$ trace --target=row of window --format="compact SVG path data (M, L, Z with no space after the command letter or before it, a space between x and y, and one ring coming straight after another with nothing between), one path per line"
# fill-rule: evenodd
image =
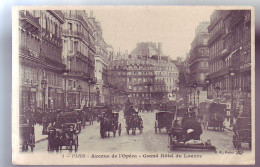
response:
M156 92L160 91L158 92L163 92L165 91L170 92L175 88L177 87L171 86L164 86L160 85L156 85L154 86L150 86L150 91L152 92ZM149 91L149 87L147 86L129 86L128 88L131 90L136 91L145 92Z

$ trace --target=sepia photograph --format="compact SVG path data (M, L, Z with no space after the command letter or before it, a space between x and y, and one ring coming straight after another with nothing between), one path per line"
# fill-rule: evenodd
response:
M110 164L125 165L131 164L142 165L207 164L255 164L255 156L255 43L254 38L255 16L253 7L181 6L100 6L62 7L20 7L13 7L13 52L12 137L12 156L13 164L26 165L106 165Z

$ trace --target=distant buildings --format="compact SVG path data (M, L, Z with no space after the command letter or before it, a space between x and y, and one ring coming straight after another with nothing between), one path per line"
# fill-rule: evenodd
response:
M170 61L169 57L162 54L162 46L160 42L157 47L156 43L147 42L138 43L136 48L128 55L128 59L115 60L110 63L110 69L111 77L115 83L122 84L122 88L127 92L130 99L137 104L142 103L154 102L165 101L172 99L172 90L178 89L178 70L174 64Z

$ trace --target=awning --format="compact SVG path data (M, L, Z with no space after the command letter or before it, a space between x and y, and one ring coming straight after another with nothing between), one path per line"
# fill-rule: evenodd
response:
M225 58L225 62L226 61L232 58L233 54L239 49L237 49L230 54L230 55Z

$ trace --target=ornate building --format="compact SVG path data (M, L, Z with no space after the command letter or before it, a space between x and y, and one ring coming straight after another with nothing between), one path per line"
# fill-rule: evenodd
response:
M189 98L193 105L198 106L198 103L201 102L205 101L207 98L207 86L205 80L206 76L209 72L209 67L208 63L209 55L209 51L207 46L209 37L208 30L209 22L201 22L198 26L195 31L195 37L191 45L190 55L189 59L189 63L190 79L189 77L190 96Z
M67 67L67 71L64 75L64 85L66 93L65 101L67 105L78 107L83 107L83 105L94 105L96 100L96 90L95 86L96 80L94 73L95 67L95 61L94 57L96 53L95 40L94 31L94 27L90 26L89 19L87 13L83 10L65 10L63 12L65 16L65 22L63 25L62 36L63 46L62 59Z
M172 90L178 89L178 70L174 64L170 60L168 56L163 56L160 42L157 47L155 43L147 42L145 43L138 43L136 48L130 54L128 59L115 60L110 63L110 69L111 77L115 83L121 84L120 86L128 93L128 97L136 104L149 102L154 103L163 101L167 101L172 99ZM113 76L116 75L117 77Z
M220 100L229 104L231 111L236 110L240 112L244 110L250 111L251 103L251 43L251 11L247 10L226 10L224 11L215 11L211 16L211 20L209 28L210 38L209 48L210 52L210 74L207 76L210 82L209 87L209 98L215 98L217 93Z
M20 63L20 97L21 105L20 107L22 111L26 108L34 108L38 107L43 108L47 107L52 108L62 107L64 98L64 93L62 87L62 75L66 66L62 62L61 54L62 50L61 30L61 26L64 22L64 16L60 11L50 10L19 10L19 43L20 49L19 53Z
M96 53L95 56L95 76L97 79L97 88L96 86L97 92L97 102L100 103L105 104L110 102L109 96L108 77L108 70L109 56L108 46L104 40L103 38L101 25L100 24L93 16L93 14L91 10L89 19L90 24L93 28L93 33L95 40Z

